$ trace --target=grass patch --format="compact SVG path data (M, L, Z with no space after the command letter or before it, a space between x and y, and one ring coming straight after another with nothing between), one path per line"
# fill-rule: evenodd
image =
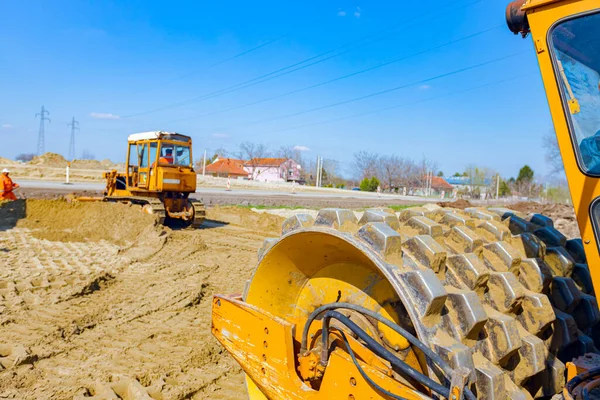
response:
M316 209L311 207L295 206L291 206L281 205L277 206L257 205L241 205L237 204L235 205L231 205L239 208L250 209L257 209L261 210L268 209L286 209L290 210L307 209Z
M392 205L386 206L397 212L409 208L418 207L423 205L420 204L414 204L410 205Z

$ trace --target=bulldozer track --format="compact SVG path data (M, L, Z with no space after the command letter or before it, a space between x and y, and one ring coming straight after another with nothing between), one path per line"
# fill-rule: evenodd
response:
M166 211L164 205L160 199L152 197L143 197L139 196L131 197L127 197L107 196L102 200L110 202L120 202L136 204L144 206L147 205L151 207L151 214L156 215L158 224L164 224L166 219Z
M189 200L192 204L194 208L194 219L191 225L192 228L198 228L202 225L205 220L206 216L206 209L203 203L200 201L193 199L189 199Z
M550 218L537 214L527 216L504 208L468 208L464 210L431 206L408 208L397 215L390 209L369 209L359 221L352 211L340 209L324 209L314 218L306 213L287 218L283 225L281 238L266 239L259 253L259 261L279 242L294 234L317 231L335 235L368 252L377 260L377 265L399 294L419 338L455 368L461 366L472 370L471 381L479 399L524 399L551 396L560 392L564 386L565 362L600 347L600 317L582 244L580 239L567 240L554 226Z

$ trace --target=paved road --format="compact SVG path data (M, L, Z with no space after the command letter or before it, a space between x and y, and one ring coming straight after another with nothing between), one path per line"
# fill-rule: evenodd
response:
M411 204L421 204L427 202L436 202L440 199L386 194L367 193L356 191L346 191L318 192L298 191L294 193L287 191L263 190L240 188L234 188L230 191L220 188L209 188L199 187L198 192L191 196L202 200L208 205L221 204L219 205L234 204L276 206L281 205L315 207L358 207ZM19 181L25 195L29 197L42 197L54 194L60 195L68 193L93 192L98 194L104 189L104 185L100 183L75 183L67 185L61 182L41 181L24 181Z

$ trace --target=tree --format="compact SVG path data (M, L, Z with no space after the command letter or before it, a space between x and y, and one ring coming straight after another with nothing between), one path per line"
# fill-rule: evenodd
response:
M557 174L564 173L564 167L560 151L558 146L556 134L553 130L549 130L543 138L543 146L545 150L545 159L548 164L550 164L551 168L550 174Z
M22 153L18 155L14 158L18 161L24 162L28 162L32 160L36 155L33 153Z
M361 181L360 186L360 190L363 191L375 192L380 184L380 181L374 176L370 178L365 178Z
M516 191L521 195L527 197L536 197L541 191L541 186L535 184L534 179L534 172L528 165L524 165L519 171L518 177L514 182L513 186L515 191Z
M511 195L511 191L510 186L507 182L507 181L502 179L500 180L499 191L499 196L502 197L509 196Z
M443 177L444 175L444 173L440 170L439 172L438 170L437 176L439 177Z
M399 157L395 155L385 156L379 157L380 163L381 177L386 187L391 190L398 187L400 183L400 180L405 161Z
M354 167L356 176L362 179L369 177L375 177L379 175L379 162L380 156L375 153L371 153L363 150L358 152L354 154Z
M519 171L518 177L517 177L516 181L517 183L528 182L532 182L534 177L534 172L528 165L524 165Z
M81 160L95 160L95 156L90 151L86 150L82 151Z
M247 166L249 167L251 179L256 179L260 175L261 171L259 167L261 158L269 157L269 150L265 145L248 142L244 142L239 145L239 151L235 154L238 159L247 160Z
M422 160L418 163L414 164L414 169L413 167L410 176L409 181L409 185L414 187L423 188L427 187L428 175L434 171L438 170L437 162L430 160L423 156Z

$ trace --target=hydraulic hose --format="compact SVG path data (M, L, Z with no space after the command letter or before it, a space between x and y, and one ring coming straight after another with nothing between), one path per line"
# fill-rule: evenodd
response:
M396 400L407 400L407 399L392 393L388 391L379 385L370 378L366 373L358 362L348 340L347 340L346 336L343 331L339 330L340 335L341 335L344 342L347 350L354 364L363 378L372 386L378 391Z
M588 370L587 372L578 375L573 378L567 382L566 388L568 393L572 394L574 392L575 388L587 382L587 381L591 381L584 386L581 393L582 400L588 400L590 391L599 385L598 381L600 374L600 367L599 367Z
M313 321L322 313L329 310L340 309L347 309L355 311L373 318L382 323L394 331L408 340L408 342L423 352L423 354L442 370L447 376L448 381L452 380L448 377L452 376L453 370L446 361L413 335L405 329L401 327L377 312L361 306L344 302L337 302L323 305L314 310L308 317L303 329L301 347L301 353L307 352L308 346L308 332ZM469 388L465 388L464 393L465 397L470 400L476 400L475 396Z
M374 339L347 317L336 311L328 311L323 318L323 326L322 335L324 356L328 349L329 322L332 318L338 320L347 327L362 340L366 343L367 347L377 355L391 363L391 365L397 368L411 378L440 395L449 398L450 394L449 388L445 387L434 381L427 376L419 372L397 357Z
M408 331L381 315L367 308L349 303L340 302L327 304L317 308L310 314L304 327L301 346L301 352L307 351L307 343L308 331L312 323L322 312L334 309L349 309L374 318L405 338L414 346L420 350L437 365L441 368L444 373L449 376L452 374L453 370L440 356L432 351L429 347L424 344Z

